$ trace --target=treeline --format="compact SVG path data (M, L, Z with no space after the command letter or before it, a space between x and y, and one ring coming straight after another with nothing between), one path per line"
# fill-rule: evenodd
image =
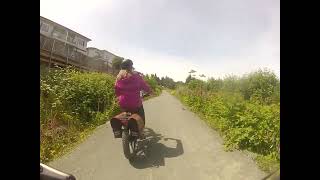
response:
M179 84L183 84L183 82L179 81L181 82L176 82L171 78L167 76L159 78L156 74L147 74L145 77L149 80L153 82L153 84L155 84L164 88L175 89Z

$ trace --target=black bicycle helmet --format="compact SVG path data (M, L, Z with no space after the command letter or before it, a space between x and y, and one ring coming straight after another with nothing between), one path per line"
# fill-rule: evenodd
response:
M132 60L128 59L124 61L121 63L121 69L124 70L130 70L128 69L132 68L133 64Z

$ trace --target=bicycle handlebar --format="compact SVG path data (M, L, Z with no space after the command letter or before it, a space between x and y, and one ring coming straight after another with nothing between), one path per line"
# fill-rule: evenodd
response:
M46 165L40 163L40 180L76 180L76 179L73 175L62 172Z

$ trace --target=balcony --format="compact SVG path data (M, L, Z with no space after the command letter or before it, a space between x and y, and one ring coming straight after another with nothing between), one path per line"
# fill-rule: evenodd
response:
M104 61L96 61L80 52L81 50L77 47L68 43L66 44L58 40L44 36L45 35L40 34L40 61L45 62L49 64L58 64L62 66L71 65L79 69L109 73L113 74L115 72L110 65L111 64L105 64Z

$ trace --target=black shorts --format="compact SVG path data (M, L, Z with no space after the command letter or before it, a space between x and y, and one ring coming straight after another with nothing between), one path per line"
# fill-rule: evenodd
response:
M145 123L145 114L143 105L141 106L136 110L132 111L128 111L132 113L137 113L144 121ZM126 109L122 109L121 108L122 112L127 111Z

